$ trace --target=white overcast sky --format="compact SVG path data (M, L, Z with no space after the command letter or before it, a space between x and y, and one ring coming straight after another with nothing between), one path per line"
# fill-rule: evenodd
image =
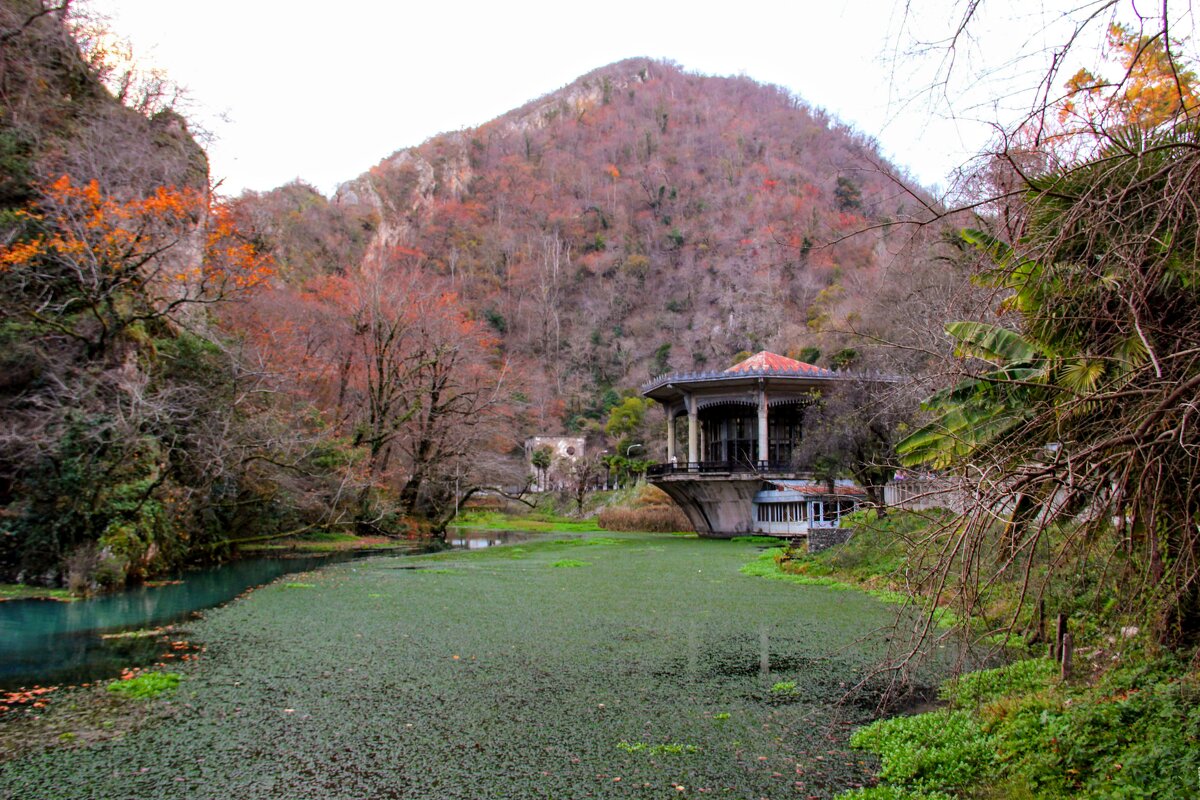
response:
M1004 64L1016 49L1037 50L1055 35L1041 32L1057 1L1004 3L1003 18L983 19L979 38L957 51L954 120L926 99L906 103L929 79L938 59L905 57L915 35L931 39L944 34L954 0L914 0L907 12L903 0L737 2L618 0L599 2L462 2L256 0L92 0L87 5L108 17L113 32L130 40L140 59L163 69L189 92L192 116L216 136L209 149L213 176L227 195L246 189L266 190L300 177L327 194L398 149L418 144L437 133L478 125L608 63L636 55L670 59L691 71L719 75L743 74L760 82L779 84L878 140L885 154L927 185L946 185L948 173L978 151L990 133L981 120L997 118L991 99L1038 74L1035 66L1016 64L992 85L977 84L976 66Z

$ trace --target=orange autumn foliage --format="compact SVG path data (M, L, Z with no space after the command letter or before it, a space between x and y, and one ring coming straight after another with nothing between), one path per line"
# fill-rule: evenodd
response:
M39 269L52 261L88 271L96 284L108 280L149 281L161 271L161 256L202 229L204 235L200 258L185 271L173 271L168 277L178 282L201 281L208 288L249 288L264 282L273 272L270 259L256 252L253 246L238 235L230 210L209 195L187 188L159 187L147 196L124 200L102 193L96 180L79 186L66 174L47 186L37 209L18 210L13 217L37 232L28 238L0 248L0 269Z
M1068 95L1059 108L1059 124L1069 128L1075 123L1082 123L1090 128L1129 124L1149 129L1184 116L1195 116L1200 105L1196 87L1197 74L1178 61L1179 43L1173 43L1169 51L1161 35L1146 36L1122 24L1112 24L1107 33L1107 60L1115 62L1120 71L1111 79L1081 68L1066 84Z
M103 192L96 181L78 185L66 174L43 188L37 202L13 215L22 235L15 241L0 247L0 272L29 302L25 315L42 324L87 342L93 351L103 351L114 336L135 322L172 317L191 306L224 301L259 286L273 274L272 262L239 233L230 210L208 194L191 189L161 186L143 197L122 198Z

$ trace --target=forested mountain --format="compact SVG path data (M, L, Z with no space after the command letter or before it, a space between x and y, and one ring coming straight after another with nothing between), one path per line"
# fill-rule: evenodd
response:
M724 369L739 351L769 349L830 363L847 343L822 328L831 315L870 306L914 231L890 224L909 219L925 202L920 189L899 180L900 170L882 160L873 142L784 90L745 79L688 74L670 63L635 58L595 70L572 84L476 128L445 134L387 157L369 172L341 185L330 202L302 183L240 198L239 209L293 287L319 275L353 270L363 263L404 263L454 290L473 318L488 323L523 388L531 433L578 427L588 418L600 420L619 392L667 370ZM847 366L849 352L832 363Z
M868 366L847 329L887 330L893 338L924 336L945 317L929 301L903 302L920 281L958 283L900 224L926 201L881 160L872 143L782 90L745 79L693 76L668 63L637 59L614 64L478 128L442 135L389 157L327 198L299 183L225 202L209 191L207 162L159 78L115 72L99 33L58 5L27 0L5 4L0 21L0 503L0 574L28 581L67 582L82 590L161 572L190 559L220 557L242 542L320 528L393 535L442 529L460 503L483 488L518 487L529 475L520 444L531 434L581 430L619 454L657 440L658 421L633 394L642 380L668 370L724 369L742 351L767 348L836 367Z

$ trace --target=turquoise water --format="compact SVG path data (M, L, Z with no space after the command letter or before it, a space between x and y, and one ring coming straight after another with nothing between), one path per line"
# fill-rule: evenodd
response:
M150 629L187 620L198 611L225 603L248 589L269 582L285 574L307 571L361 555L380 555L379 550L360 553L338 553L295 557L247 558L227 564L183 573L168 585L144 586L80 601L18 600L0 602L0 691L40 685L85 682L115 677L124 667L150 664L170 649L170 638L180 639L179 633L116 638L112 634L134 630ZM451 547L470 549L500 544L524 535L510 532L459 531L447 542Z
M329 556L294 558L253 558L185 573L169 585L145 586L81 601L16 600L0 603L0 690L40 684L89 681L115 675L122 667L153 660L165 649L161 636L105 638L105 634L164 625L187 619L194 612L226 602L251 587L263 584L287 573L307 570L333 562Z

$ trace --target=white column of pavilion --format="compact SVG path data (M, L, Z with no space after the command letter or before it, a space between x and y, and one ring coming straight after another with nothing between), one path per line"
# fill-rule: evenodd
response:
M759 378L758 393L758 460L760 464L765 464L768 460L769 443L768 438L769 433L768 418L768 407L764 381Z
M674 464L676 459L675 448L676 426L675 421L674 410L670 406L666 406L667 414L667 464Z
M688 416L688 465L699 462L699 449L698 408L694 395L689 392L684 395Z

